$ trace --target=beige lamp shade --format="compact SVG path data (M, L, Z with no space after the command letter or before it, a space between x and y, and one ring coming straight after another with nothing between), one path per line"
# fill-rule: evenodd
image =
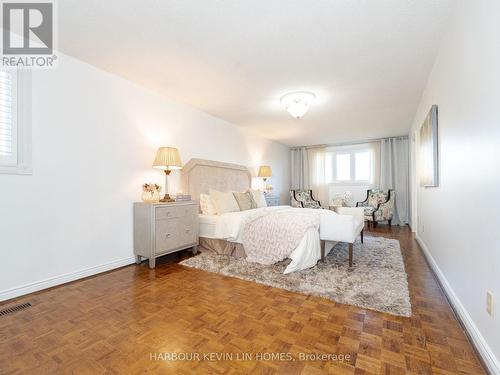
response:
M259 177L265 178L272 177L272 170L270 166L260 166L258 174L258 178Z
M166 170L182 169L182 164L178 149L171 147L160 147L157 152L156 157L153 164L153 168L156 168Z

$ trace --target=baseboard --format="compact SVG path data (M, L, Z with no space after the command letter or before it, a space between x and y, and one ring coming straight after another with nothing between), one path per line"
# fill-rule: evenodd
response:
M416 239L420 246L428 262L432 268L445 292L457 315L465 328L475 347L489 371L493 375L500 375L500 363L480 332L476 325L445 277L438 265L432 256L428 248L422 239L417 234Z
M94 275L131 264L135 262L135 257L129 257L127 258L121 259L100 265L77 271L50 278L36 282L27 284L17 287L2 291L0 291L0 301L4 301L24 295L59 285Z

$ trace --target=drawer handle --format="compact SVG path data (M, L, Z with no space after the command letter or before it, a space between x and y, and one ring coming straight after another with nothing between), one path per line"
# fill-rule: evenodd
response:
M191 229L187 228L189 229L185 229L186 234L187 233L191 231Z
M172 234L169 233L165 234L165 238L169 238L171 235Z

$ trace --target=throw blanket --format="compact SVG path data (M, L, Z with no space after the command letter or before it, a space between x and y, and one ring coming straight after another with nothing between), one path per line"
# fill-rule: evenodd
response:
M318 213L308 211L296 212L286 211L266 212L259 212L249 217L243 225L243 232L242 239L248 262L253 262L265 265L270 265L288 258L297 247L308 229L314 228L318 231L320 221Z

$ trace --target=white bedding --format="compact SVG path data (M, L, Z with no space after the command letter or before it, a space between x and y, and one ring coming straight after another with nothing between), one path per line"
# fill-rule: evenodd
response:
M220 215L217 220L214 234L216 238L223 239L242 244L242 228L245 221L248 217L260 211L281 210L291 208L288 206L274 206L272 207L259 208L242 211L228 213Z
M298 208L293 208L289 206L275 206L271 207L259 208L250 210L226 213L219 216L213 215L200 215L200 237L223 239L231 242L242 243L242 229L246 219L251 215L259 211L290 210L298 212L305 212L309 211L319 215L336 215L333 211L327 210L318 210ZM311 228L306 233L297 247L290 256L291 262L286 269L284 273L288 273L313 267L321 257L319 233L317 229ZM326 254L330 251L333 244L329 244L326 249Z
M199 214L199 235L200 237L209 238L216 238L215 235L215 230L217 221L220 216L216 215L211 215Z

